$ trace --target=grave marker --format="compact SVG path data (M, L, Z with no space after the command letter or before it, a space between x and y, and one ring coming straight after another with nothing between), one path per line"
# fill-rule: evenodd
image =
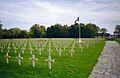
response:
M4 47L2 45L1 50L2 53L4 48Z
M24 47L22 48L21 49L23 55L24 53L25 48Z
M61 56L61 53L63 52L60 47L59 49L58 53L59 51L59 56Z
M40 56L42 51L43 51L41 47L38 49Z
M5 56L4 56L6 60L7 63L9 63L9 59L12 57L8 55L8 54L7 52Z
M38 58L35 58L35 55L33 53L32 56L30 59L32 62L32 66L35 67L35 62L38 61Z
M33 50L30 46L29 50L32 55L32 50Z
M7 51L9 54L9 51L10 47L8 46Z
M53 60L55 59L51 59L51 53L49 53L48 57L49 58L44 60L47 62L48 62L48 68L51 69L51 63L56 61Z
M17 48L15 47L13 47L14 52L16 53Z
M69 51L71 56L72 58L73 56L73 55L75 52L73 48Z
M22 58L19 52L17 59L18 59L18 64L21 65L21 61L23 58L23 56Z
M49 48L47 51L50 53L52 51L50 47Z

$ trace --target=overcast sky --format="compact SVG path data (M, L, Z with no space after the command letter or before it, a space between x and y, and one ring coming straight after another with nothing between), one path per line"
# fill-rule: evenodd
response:
M2 20L4 26L3 27L3 28L7 28L18 27L22 29L30 29L30 28L33 24L38 23L47 27L48 27L54 24L59 23L63 25L63 24L67 24L69 25L73 24L77 17L79 16L80 18L80 22L83 23L94 23L102 28L103 27L107 28L110 33L112 33L113 32L116 25L119 24L120 24L120 0L0 0L0 20Z

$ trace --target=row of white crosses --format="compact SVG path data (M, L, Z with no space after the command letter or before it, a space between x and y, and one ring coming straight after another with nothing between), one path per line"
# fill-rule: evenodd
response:
M55 59L51 59L51 53L49 52L48 58L44 60L47 62L48 62L48 68L51 69L51 63L56 61L53 60ZM38 62L38 57L37 59L33 53L31 58L30 56L30 59L33 67L35 67L36 63L37 60ZM23 56L22 58L19 52L18 57L16 57L18 61L18 63L20 66L23 59ZM7 52L5 56L4 56L6 60L7 65L9 63L9 59L12 57L8 55L8 54Z
M18 60L18 64L21 65L21 60L24 58L20 56L22 55L18 54L18 57L16 57ZM7 52L5 56L4 56L6 60L6 63L9 63L9 59L12 57L8 55L8 54Z
M20 49L20 52L24 53L24 48L23 50L24 46L25 42L26 43L25 39L19 40L14 39L16 40L10 42L13 44L11 45L14 52L15 53L17 53L18 49Z
M22 54L24 54L25 47L24 46L26 46L27 41L25 41L23 45L23 46L24 47L19 47L21 50ZM13 48L12 48L15 53L18 52L16 50L18 49L14 46L16 46L12 41L12 44ZM32 50L33 50L31 46L30 41L29 42L30 47L28 49L32 55ZM9 54L10 46L10 42L8 42L7 51ZM3 51L3 47L1 47L2 53ZM38 50L40 50L39 48Z
M49 46L48 53L49 51L48 59L45 60L48 62L48 68L51 69L51 62L53 62L55 61L51 59L51 52L52 50L50 48L50 44ZM39 58L35 58L35 55L31 53L32 55L32 57L30 59L32 63L32 66L35 67L35 63L38 59ZM21 65L21 60L24 58L22 57L21 57L20 53L17 58L18 60L18 64ZM10 57L7 52L5 56L3 56L7 59L6 60L8 64L9 62ZM31 52L31 47L30 50Z
M35 57L34 53L30 59L32 62L32 66L35 67L35 61L39 60L36 58ZM18 54L18 57L16 57L18 61L18 64L21 65L21 61L23 60L23 56L22 58L20 54ZM8 55L8 54L7 52L5 56L4 56L6 60L7 63L9 63L9 59L12 57Z
M56 50L59 54L60 58L62 53L63 52L61 48L61 46L60 48L58 44L56 44L53 40L52 42L53 44L56 49Z
M5 56L4 54L5 60L6 58L6 63L9 63L9 59L12 57L8 55L8 54L7 52ZM20 56L22 55L18 54L18 57L16 57L18 60L18 64L21 65L21 60L24 58Z
M32 43L33 45L36 49L37 50L40 56L42 53L43 50L44 50L44 47L46 46L47 43L47 41L44 40L42 43L41 42L39 43L38 41L37 43ZM41 45L42 44L42 45Z
M40 45L40 43L38 42L33 42L35 43L31 42L37 51L38 51L39 55L41 55L43 50L44 50L43 46L44 48L44 45ZM44 43L45 45L45 40Z
M61 41L56 41L58 42L54 41L53 44L56 48L56 50L59 54L60 58L64 49L65 52L66 46L67 48L70 44L70 41L67 46L66 43L68 41L63 40L65 41L59 40ZM76 52L74 51L75 45L73 45L71 50L69 52L71 57L73 57L73 54ZM63 46L63 50L61 49ZM55 43L56 43L56 44L55 45ZM75 43L74 42L74 44L75 44Z

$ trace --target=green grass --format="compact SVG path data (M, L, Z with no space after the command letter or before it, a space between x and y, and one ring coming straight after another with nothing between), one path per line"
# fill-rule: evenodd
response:
M115 39L115 41L117 41L120 45L120 39Z
M76 53L75 52L74 57L70 57L70 54L68 53L69 47L64 53L63 51L64 55L62 54L61 58L56 51L55 53L55 48L53 45L52 50L52 57L55 61L55 63L52 63L52 70L48 69L47 64L45 61L45 58L47 58L47 54L48 55L46 51L48 49L48 45L46 45L46 47L44 51L43 50L42 55L38 55L36 50L35 52L34 50L34 54L35 53L37 58L39 59L36 63L36 67L32 67L31 62L29 59L31 56L31 54L27 51L29 50L25 50L25 54L22 55L24 58L21 66L19 66L16 58L17 54L14 53L13 50L10 50L11 53L10 54L11 58L9 64L6 64L4 57L5 53L1 53L0 51L0 78L88 78L93 68L96 63L99 56L101 52L102 51L105 44L105 41L100 41L100 42L93 44L95 45L90 45L89 47L84 49L82 53L80 50L80 49L76 43L76 45L75 49ZM27 45L26 48L28 47ZM6 51L5 49L4 51ZM34 46L33 47L34 49Z

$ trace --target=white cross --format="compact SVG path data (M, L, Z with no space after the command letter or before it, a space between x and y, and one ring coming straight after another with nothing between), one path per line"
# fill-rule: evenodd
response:
M66 47L64 44L64 52L66 48Z
M8 49L8 54L9 52L10 47L8 45L7 51Z
M42 52L44 50L45 46L41 46Z
M2 53L4 48L4 47L2 45L1 50Z
M9 63L9 58L10 58L12 57L8 55L8 54L7 52L5 56L4 56L6 60L7 63Z
M41 47L38 49L40 56L42 51L43 51Z
M87 48L90 46L88 45L90 44L86 43Z
M59 50L59 48L57 46L56 49L57 53Z
M62 51L60 47L59 49L58 53L59 51L59 56L61 56Z
M23 58L23 56L22 58L19 52L17 59L18 59L18 64L21 65L21 61Z
M38 48L38 46L36 44L35 47L36 51Z
M54 59L51 59L51 54L49 52L48 59L45 59L46 62L48 62L48 68L51 69L51 62L55 62Z
M35 67L35 61L39 60L38 59L37 57L36 59L34 54L31 55L33 56L29 59L32 61L32 66Z
M25 48L24 47L22 48L21 49L23 55L24 53Z
M73 57L73 53L75 53L74 49L73 48L69 51L71 56L72 57Z
M15 47L13 47L14 52L16 53L17 48Z
M32 54L32 50L34 50L30 47L29 49L31 54Z
M50 53L52 51L50 47L49 48L47 51Z
M72 48L75 49L75 46L73 44Z

